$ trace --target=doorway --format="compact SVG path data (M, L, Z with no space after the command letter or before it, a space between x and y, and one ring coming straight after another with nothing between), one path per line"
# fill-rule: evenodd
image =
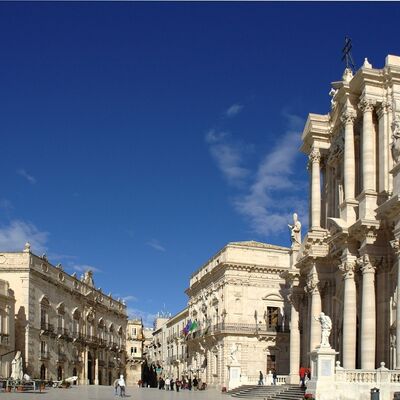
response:
M62 380L62 368L60 365L57 369L57 380L60 381Z
M93 384L93 373L92 368L93 370L93 359L91 353L92 352L88 352L88 364L87 368L88 368L87 372L88 382L90 385Z
M274 355L267 355L267 374L274 369L276 370L276 356Z
M46 380L46 367L43 363L40 368L40 379L42 380Z
M77 370L75 366L73 369L73 376L77 376ZM73 384L76 385L77 384L77 380L74 380Z

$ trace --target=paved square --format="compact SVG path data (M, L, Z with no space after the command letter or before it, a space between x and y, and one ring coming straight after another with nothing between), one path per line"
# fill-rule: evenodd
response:
M121 399L114 395L113 387L107 386L78 386L68 389L63 389L51 388L43 392L7 393L1 392L0 397L5 400L25 400L37 399L46 400L100 400ZM126 391L126 398L134 400L194 400L209 399L213 400L232 399L229 395L221 393L214 389L208 389L204 391L192 391L184 390L179 392L160 390L152 388L146 388L128 387Z

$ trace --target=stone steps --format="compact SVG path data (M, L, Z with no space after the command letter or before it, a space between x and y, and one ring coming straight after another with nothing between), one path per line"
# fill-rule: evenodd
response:
M274 386L243 386L238 388L228 393L233 397L242 398L254 399L273 400L302 400L304 397L304 389L296 385L290 385Z

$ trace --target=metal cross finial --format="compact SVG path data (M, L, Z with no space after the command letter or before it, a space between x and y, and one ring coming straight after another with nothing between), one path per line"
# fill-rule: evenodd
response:
M353 59L351 54L352 44L351 40L350 38L346 36L345 39L345 44L342 50L343 55L342 57L342 61L346 61L346 68L348 68L352 70L353 72L355 69L355 67Z

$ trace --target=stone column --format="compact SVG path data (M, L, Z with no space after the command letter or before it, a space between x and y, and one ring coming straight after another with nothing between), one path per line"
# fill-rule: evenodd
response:
M318 148L313 148L309 156L309 159L311 163L311 229L320 227L321 211L321 198L320 175L320 162L321 156Z
M291 306L290 332L290 374L289 378L291 384L298 384L299 380L300 354L300 341L299 318L299 314L298 310L299 304L299 295L291 294L290 300Z
M376 334L376 319L375 296L375 268L371 263L367 254L365 254L358 262L361 268L362 276L362 297L361 320L361 369L375 369L375 356Z
M344 125L345 129L344 134L344 178L345 200L354 200L355 196L355 158L354 135L354 121L356 117L356 113L353 109L348 107L345 112L341 116L341 120Z
M354 262L346 261L341 264L339 268L343 273L344 280L343 309L343 333L342 337L343 343L343 367L347 369L355 369L356 365L356 292L356 288L354 276L354 269L355 267Z
M377 111L379 120L379 179L378 184L379 192L389 191L389 176L390 178L389 170L391 169L389 164L390 160L389 151L389 140L390 136L388 133L389 128L388 119L388 110L391 108L389 102L383 101Z
M313 351L321 342L321 327L319 322L313 317L318 317L321 312L321 297L319 289L319 282L318 277L315 266L314 266L312 271L307 282L306 290L310 293L311 300L310 309L310 314L309 318L310 324L309 352Z
M400 305L400 249L400 239L396 238L390 242L391 245L395 253L396 257L395 261L397 262L397 295L396 302L397 300L396 315L396 355L395 359L396 363L396 369L400 369Z
M362 144L362 167L363 189L365 192L366 190L375 191L376 189L376 178L374 150L373 121L372 117L372 113L374 108L374 104L372 100L364 97L360 102L359 105L360 110L363 112L363 121Z

